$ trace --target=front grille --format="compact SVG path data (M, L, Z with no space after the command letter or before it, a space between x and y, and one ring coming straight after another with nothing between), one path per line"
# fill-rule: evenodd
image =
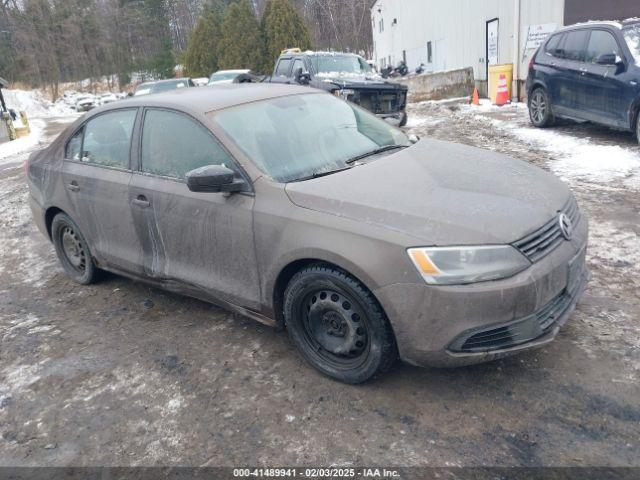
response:
M402 91L397 92L381 91L371 91L368 90L359 92L357 96L354 100L362 107L376 114L385 114L396 113L405 109L406 102L406 92Z
M541 228L513 244L514 246L533 262L538 261L550 253L565 240L561 231L558 217L555 217ZM575 199L572 196L568 203L559 213L565 213L569 218L573 225L577 225L580 219L580 213L578 205Z
M532 341L546 334L552 330L556 322L567 310L578 293L583 281L582 276L578 275L571 284L559 295L534 314L518 321L505 325L478 332L468 337L463 337L452 344L451 350L465 353L484 352L509 348ZM584 259L583 258L578 266L581 272L584 267Z

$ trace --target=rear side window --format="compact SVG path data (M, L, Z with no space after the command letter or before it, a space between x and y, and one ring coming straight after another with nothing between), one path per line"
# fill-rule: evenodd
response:
M141 159L143 172L173 178L184 179L187 172L197 168L209 165L224 165L231 169L236 170L234 162L229 155L219 144L208 130L199 123L183 114L162 110L148 110L145 115L143 129Z
M289 58L282 58L278 63L275 74L277 76L288 76L289 70L291 63L292 60Z
M83 128L77 132L71 138L68 142L65 149L65 158L76 161L80 161L80 154L82 146L83 134Z
M593 30L591 34L586 51L585 59L587 62L596 63L599 57L606 54L611 54L620 55L620 50L617 42L612 34L603 30Z
M575 61L584 61L585 55L585 48L589 31L587 30L576 30L568 33L562 47L563 58Z
M84 132L83 152L81 160L83 162L104 166L120 168L128 168L129 162L132 133L137 112L136 108L127 110L121 110L103 114L91 120L85 125Z
M545 49L546 52L554 56L560 56L558 51L561 41L561 40L564 36L564 34L557 34L559 35L554 35L548 42Z

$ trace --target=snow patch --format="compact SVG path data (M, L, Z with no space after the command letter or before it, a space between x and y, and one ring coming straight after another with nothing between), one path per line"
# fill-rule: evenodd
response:
M578 138L550 130L545 130L529 128L512 128L513 133L527 143L534 144L551 154L556 160L549 165L555 173L567 179L585 180L597 183L604 183L614 179L626 179L633 183L639 183L640 169L640 153L618 146L597 145L587 139Z
M45 126L45 121L38 119L34 119L30 121L31 133L27 136L11 141L0 144L0 165L17 160L13 157L20 154L37 148L42 142L43 134Z
M40 90L7 90L3 89L3 93L7 107L16 111L25 111L29 119L38 117L42 118L60 116L67 116L77 114L70 106L61 102L53 103L46 99Z

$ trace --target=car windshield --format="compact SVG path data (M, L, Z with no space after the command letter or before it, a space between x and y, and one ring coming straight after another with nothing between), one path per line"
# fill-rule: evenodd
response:
M635 57L636 64L640 65L640 26L637 26L623 30L625 39L633 56Z
M228 80L232 80L238 76L239 74L236 72L223 72L219 73L214 73L210 78L210 82L223 81Z
M339 73L343 73L361 75L371 74L372 70L369 64L360 57L353 55L337 55L330 54L326 55L318 55L314 56L312 62L316 72L320 76L324 76Z
M351 167L355 158L383 149L390 149L410 146L411 142L405 134L366 111L328 94L305 94L276 98L224 110L214 114L214 120L230 138L255 164L258 168L275 181L286 183Z

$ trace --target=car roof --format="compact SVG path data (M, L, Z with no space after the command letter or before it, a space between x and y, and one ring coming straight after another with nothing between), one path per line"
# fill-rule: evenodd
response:
M188 77L183 77L179 78L175 78L169 79L159 80L153 83L158 84L172 83L185 82L190 80L190 78Z
M597 21L593 20L569 25L558 30L558 32L570 31L570 30L586 28L593 27L611 27L620 30L626 28L632 27L640 24L640 18L632 18L621 21Z
M217 74L226 73L247 73L251 71L248 69L232 69L230 70L219 70L213 73L213 75Z
M243 83L241 84L233 84L213 85L197 88L190 88L178 89L157 94L152 94L130 98L115 105L106 106L96 110L98 113L113 109L123 108L124 106L141 107L145 106L174 108L191 112L201 115L215 111L235 106L267 99L301 94L324 93L307 87L281 84L261 83Z

